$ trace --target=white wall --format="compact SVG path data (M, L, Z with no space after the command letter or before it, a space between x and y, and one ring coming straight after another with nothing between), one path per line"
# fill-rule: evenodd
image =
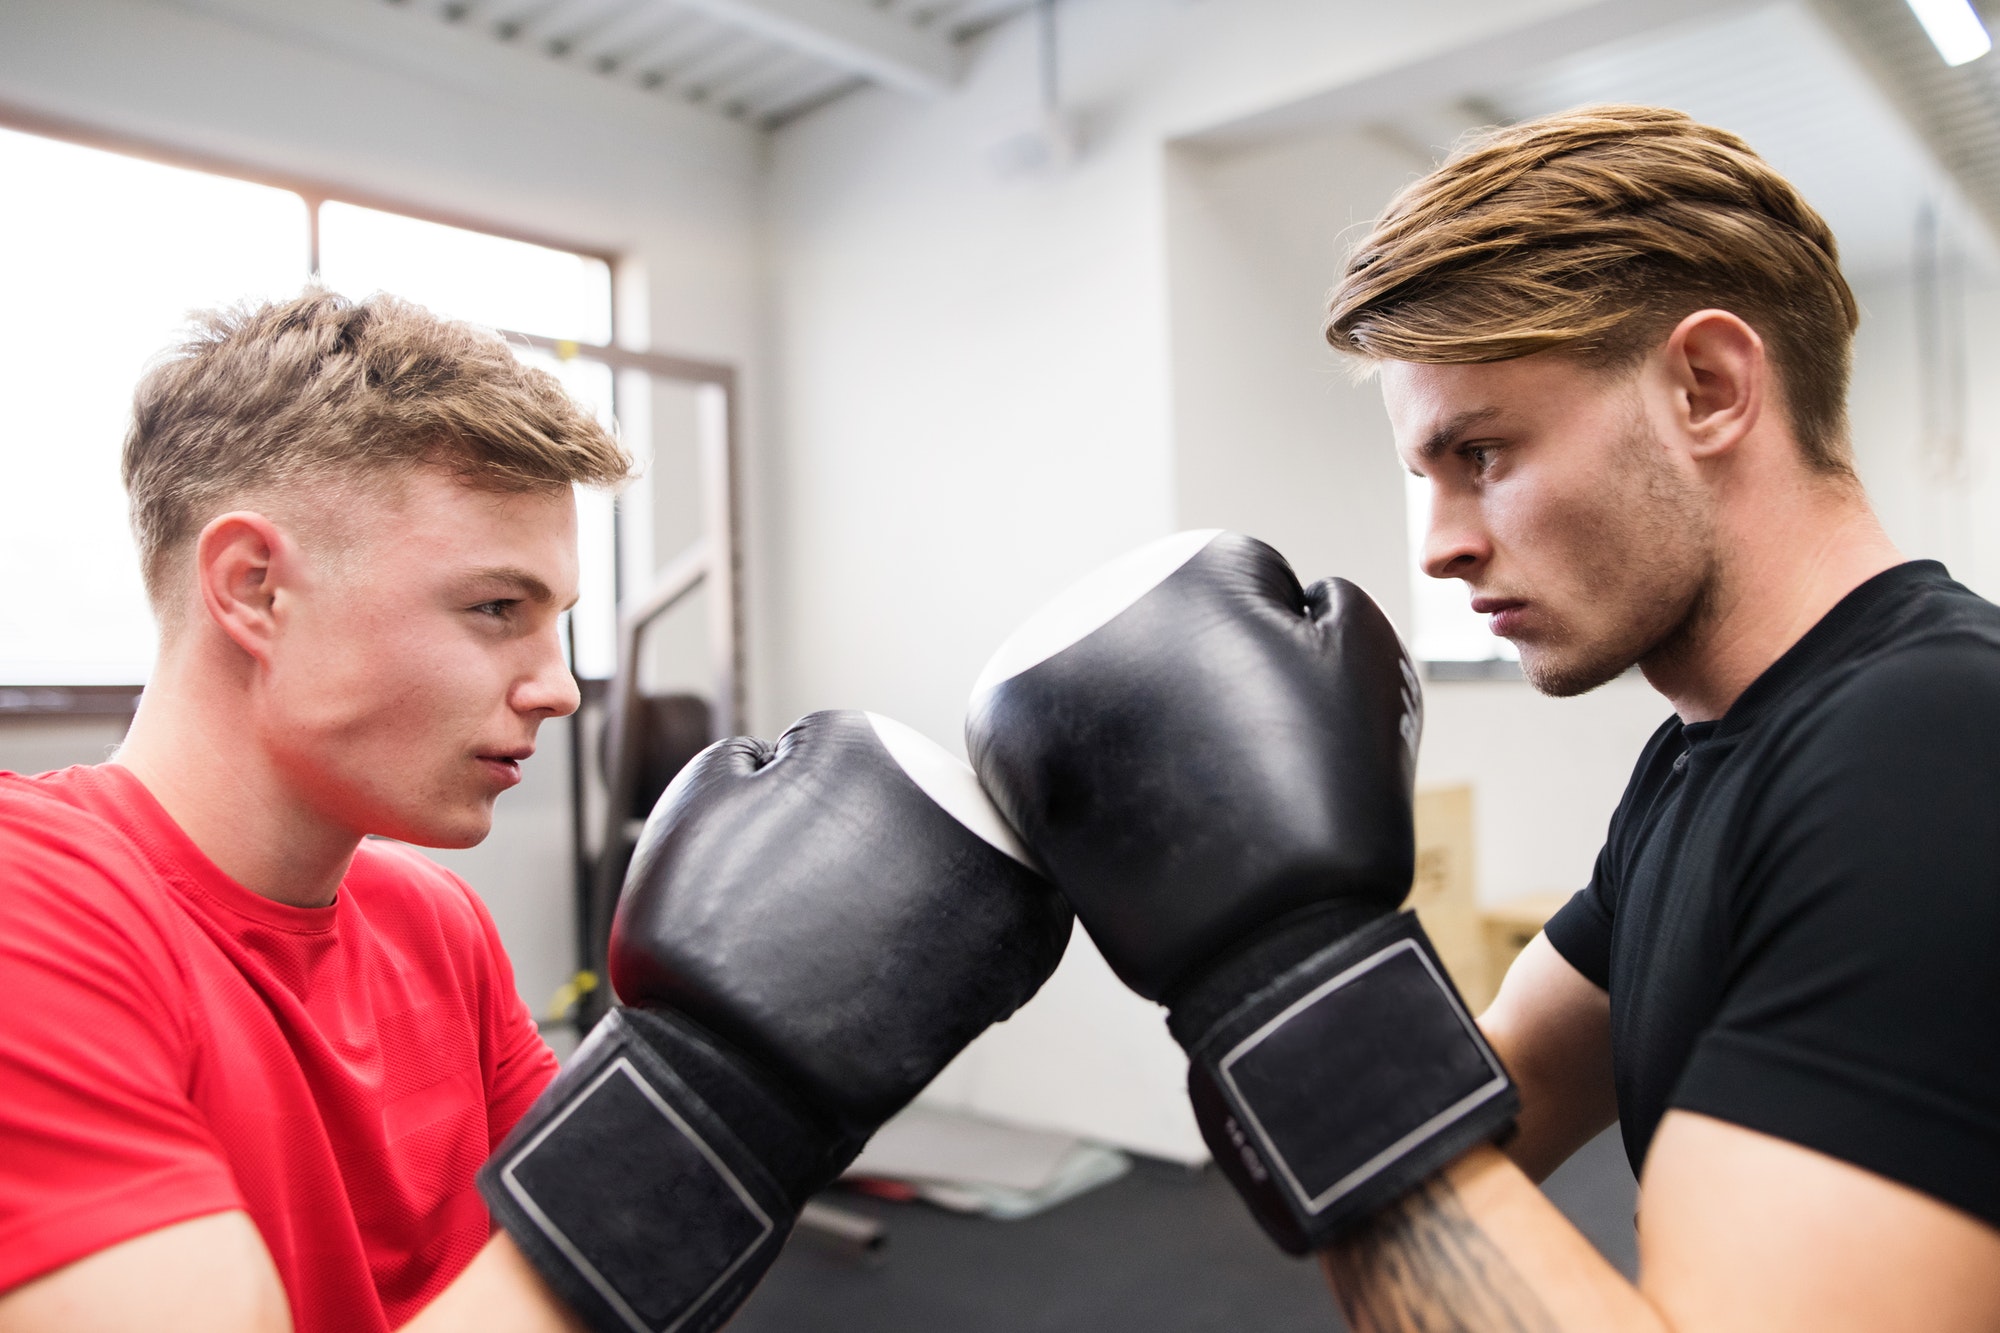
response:
M1960 286L1967 367L1963 461L1954 468L1925 440L1918 374L1917 293L1908 273L1884 273L1856 286L1864 317L1855 348L1855 373L1850 408L1857 463L1864 483L1891 537L1907 556L1943 560L1957 579L1989 599L2000 597L2000 539L1996 539L1996 521L2000 521L2000 356L2000 284L1992 275L1973 271Z
M397 201L629 256L621 291L621 336L629 342L739 364L754 392L762 375L758 216L760 135L718 116L552 66L538 57L444 25L428 14L369 0L10 0L0 8L0 105L223 158L266 172L317 179ZM436 855L468 878L489 902L513 957L523 995L539 1009L574 968L565 724L550 725L520 787L501 799L494 834L480 848ZM98 733L33 723L0 736L0 763L36 767L58 751L102 758ZM756 480L757 422L746 429L747 477Z
M1174 368L1169 331L1166 143L1187 132L1576 6L1574 0L1436 3L1399 9L1319 0L1075 0L1061 8L1062 84L1087 126L1082 159L1066 171L1006 172L998 149L1037 123L1031 23L1009 22L977 45L964 86L943 102L917 105L883 93L859 93L778 132L771 148L768 220L776 363L782 395L768 478L776 675L759 719L775 725L813 707L862 705L897 714L943 740L956 737L965 689L1004 630L1079 571L1177 522Z
M1335 131L1232 152L1180 146L1168 156L1167 197L1171 306L1176 526L1217 526L1249 531L1284 552L1304 582L1335 573L1365 587L1409 638L1411 605L1403 478L1376 386L1357 382L1320 336L1325 301L1353 227L1377 216L1391 194L1418 174L1419 161L1358 131Z
M757 715L769 727L816 707L867 706L958 747L965 692L991 648L1038 602L1105 557L1187 522L1221 520L1278 533L1313 571L1360 570L1394 602L1403 520L1393 463L1366 451L1377 425L1278 440L1275 422L1364 416L1366 398L1314 364L1311 305L1332 275L1282 271L1311 285L1243 317L1232 364L1256 361L1262 348L1305 377L1305 388L1248 420L1274 442L1236 469L1222 444L1232 401L1178 381L1190 356L1176 305L1184 281L1228 289L1231 270L1182 271L1170 248L1170 140L1576 7L1565 0L1467 0L1388 8L1343 0L1075 0L1061 8L1062 83L1086 130L1082 158L1066 170L1003 171L996 149L1036 124L1032 31L1027 19L1004 25L977 47L963 88L928 107L862 93L778 132L772 146L768 217L777 371L782 387L767 483L775 677ZM949 1070L932 1095L991 1113L1087 1132L1167 1155L1200 1155L1182 1089L1184 1065L1155 1008L1124 993L1081 938L1048 990ZM1268 474L1282 487L1295 466L1332 498L1325 523L1296 486L1279 503L1232 478Z
M123 718L73 717L43 715L0 718L0 772L31 774L77 765L104 762L122 740L127 724Z
M1420 786L1468 784L1473 788L1477 891L1482 903L1494 904L1525 895L1569 892L1584 887L1611 816L1645 742L1673 710L1634 672L1576 699L1550 699L1518 680L1432 682L1425 690L1426 721L1418 778Z

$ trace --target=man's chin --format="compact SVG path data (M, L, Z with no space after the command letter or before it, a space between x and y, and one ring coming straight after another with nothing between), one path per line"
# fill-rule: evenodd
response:
M440 834L422 841L417 845L444 850L459 850L471 848L483 842L490 832L490 824L475 831L456 831Z
M1582 695L1618 677L1635 663L1625 654L1593 654L1563 651L1517 642L1523 675L1532 687L1546 696L1564 698Z
M467 811L458 819L439 819L433 811L428 819L401 821L393 831L387 828L377 830L383 835L414 846L444 850L460 850L478 845L490 834L492 824L490 809Z

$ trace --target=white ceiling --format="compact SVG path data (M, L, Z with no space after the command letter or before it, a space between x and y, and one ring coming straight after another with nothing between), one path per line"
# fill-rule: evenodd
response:
M1670 105L1739 134L1794 183L1833 227L1849 274L1860 275L1908 267L1920 210L1928 204L1938 209L1977 250L1989 247L1983 222L1919 131L1813 10L1800 3L1782 3L1681 26L1561 60L1534 75L1488 90L1483 98L1508 119L1522 119L1590 102L1631 101ZM1911 55L1944 68L1927 45ZM1874 0L1901 11L1900 0Z
M1739 133L1800 187L1835 228L1848 270L1859 276L1908 266L1921 209L1934 207L1982 267L2000 268L2000 52L1955 70L1944 67L1901 0L1602 0L1575 13L1441 57L1438 69L1396 72L1356 85L1319 112L1393 131L1427 157L1474 121L1525 118L1591 101L1641 101L1672 105ZM1033 6L1036 0L378 0L382 14L527 53L579 80L599 80L696 105L747 124L771 129L859 87L878 85L921 98L946 95L958 80L967 37ZM272 0L197 0L252 11L286 8ZM309 14L312 0L291 0L290 8ZM1608 41L1619 22L1630 35Z
M961 38L1028 6L1033 0L383 0L394 7L539 55L585 76L611 80L657 95L685 100L750 124L773 127L858 87L876 83L920 96L942 95L956 82Z

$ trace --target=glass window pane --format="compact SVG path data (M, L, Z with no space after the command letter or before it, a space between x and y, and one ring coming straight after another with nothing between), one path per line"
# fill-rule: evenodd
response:
M606 262L565 251L343 203L329 202L320 211L320 262L322 279L333 289L358 298L379 289L422 304L437 314L488 326L583 342L607 344L611 337L611 278Z
M581 677L599 679L612 677L617 664L616 547L617 527L613 494L597 488L578 487L579 600L572 614L573 670ZM603 364L576 358L564 360L530 349L516 347L516 354L525 362L551 372L571 397L591 411L608 429L617 429L611 413L614 373Z
M1480 661L1498 658L1518 660L1518 651L1511 642L1492 635L1484 617L1472 611L1467 584L1457 579L1435 579L1423 572L1420 561L1423 543L1429 525L1430 485L1424 478L1406 474L1407 522L1413 566L1413 654L1421 661Z
M0 129L0 179L6 182L0 221L0 468L7 481L0 489L0 683L141 683L150 671L154 627L144 599L117 469L133 386L146 364L170 344L190 310L296 293L307 278L308 232L304 202L292 193Z

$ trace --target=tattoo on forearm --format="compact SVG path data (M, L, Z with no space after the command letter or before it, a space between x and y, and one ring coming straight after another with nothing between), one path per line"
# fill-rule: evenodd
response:
M1439 1176L1367 1224L1361 1232L1324 1251L1323 1258L1339 1304L1354 1333L1558 1333L1554 1319L1493 1242L1468 1214L1451 1185Z

